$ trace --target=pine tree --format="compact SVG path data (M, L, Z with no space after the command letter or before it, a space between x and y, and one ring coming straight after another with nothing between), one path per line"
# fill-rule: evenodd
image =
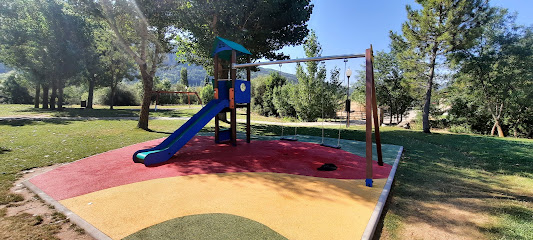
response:
M186 67L182 67L180 73L181 78L180 81L181 79L181 84L187 87L189 87L187 72L187 68Z
M323 63L312 61L304 63L306 68L301 64L297 64L296 75L298 79L298 83L294 89L294 92L292 96L292 103L297 113L298 118L304 121L316 121L321 115L321 107L322 101L321 97L323 97L322 90L326 76L326 70ZM305 53L308 58L321 56L322 48L314 31L311 31L304 45L304 49Z
M437 66L446 55L457 50L468 48L472 45L473 40L480 34L481 27L487 20L491 14L492 10L488 5L488 0L417 0L418 3L422 5L422 9L416 10L408 5L406 7L408 20L403 24L402 29L408 48L403 54L405 63L412 73L416 73L415 77L425 82L425 97L423 111L423 131L430 134L429 114L432 91L434 87L435 71Z

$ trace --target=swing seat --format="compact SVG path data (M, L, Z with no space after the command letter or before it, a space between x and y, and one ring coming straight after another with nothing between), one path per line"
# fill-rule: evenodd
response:
M334 146L335 145L330 145L322 143L323 144L319 144L322 146L331 148L340 149L341 149L341 146L340 145Z
M298 139L296 138L287 138L284 137L280 138L280 140L289 141L298 141Z

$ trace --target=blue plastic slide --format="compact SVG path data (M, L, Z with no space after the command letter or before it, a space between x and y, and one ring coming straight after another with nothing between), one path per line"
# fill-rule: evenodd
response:
M133 155L133 161L143 163L147 166L164 162L168 160L191 139L214 117L225 108L229 106L229 101L226 99L216 99L211 101L197 113L159 145L153 148L140 150Z

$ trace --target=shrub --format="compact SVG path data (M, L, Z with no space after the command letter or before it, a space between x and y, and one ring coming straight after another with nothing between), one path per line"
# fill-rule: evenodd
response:
M273 72L268 76L262 76L254 79L254 86L252 89L252 100L254 107L254 111L262 115L267 116L279 116L279 112L274 104L274 93L275 89L281 87L285 85L287 81L285 77L281 76L278 72Z
M292 84L287 84L285 85L276 87L273 92L273 103L278 114L283 117L296 117L296 110L294 109L294 105L291 102L291 96L293 93L294 89L294 85Z
M199 93L201 99L204 105L206 104L213 99L214 99L214 90L212 85L210 84L207 85L201 88L201 89Z
M26 79L25 79L19 74L10 74L7 78L0 83L0 99L3 103L20 104L30 104L33 102L33 98L30 94L28 90L24 85L25 81L27 83Z
M124 84L118 84L115 94L114 103L115 106L131 106L140 105L139 101L136 96L134 88ZM110 105L111 103L110 98L111 92L109 88L101 88L96 90L94 94L95 103L103 105Z
M63 91L64 97L64 102L67 104L80 104L81 99L85 100L88 98L88 94L83 86L68 86L64 88L64 93Z
M470 126L467 124L462 124L460 125L454 125L450 126L449 131L455 133L473 133L471 126Z

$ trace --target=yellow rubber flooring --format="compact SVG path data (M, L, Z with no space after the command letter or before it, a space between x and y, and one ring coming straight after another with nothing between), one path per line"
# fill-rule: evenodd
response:
M174 218L198 214L217 213L233 214L254 220L265 225L289 239L355 239L360 238L369 220L387 179L376 179L372 188L366 187L363 180L330 179L278 173L222 173L185 176L157 179L115 187L60 201L65 206L113 239L120 239L145 228Z

